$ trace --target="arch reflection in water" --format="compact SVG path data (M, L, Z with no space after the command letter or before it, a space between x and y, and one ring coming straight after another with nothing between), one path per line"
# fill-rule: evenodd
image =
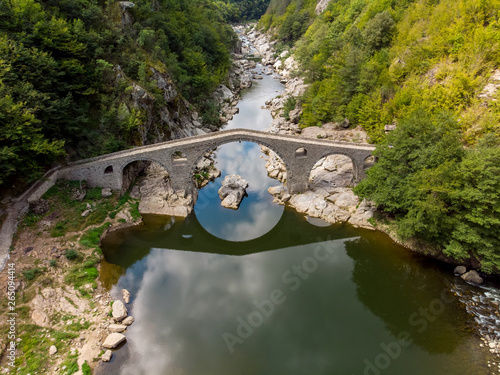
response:
M273 198L266 189L270 187L280 185L279 181L269 178L265 166L266 161L259 145L251 142L243 142L239 143L229 143L218 148L216 154L216 167L222 172L220 177L199 191L197 202L194 209L197 218L200 223L209 233L220 238L232 241L245 241L259 237L271 230L279 221L283 213L284 207L272 202ZM225 175L236 174L248 181L249 185L247 189L248 196L243 199L238 210L232 210L222 207L218 192Z

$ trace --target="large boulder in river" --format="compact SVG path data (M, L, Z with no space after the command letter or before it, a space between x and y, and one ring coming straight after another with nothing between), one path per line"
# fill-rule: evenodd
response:
M223 181L221 187L218 191L219 196L222 201L221 203L223 207L234 209L238 209L239 205L246 194L246 189L248 186L248 182L239 175L227 175Z

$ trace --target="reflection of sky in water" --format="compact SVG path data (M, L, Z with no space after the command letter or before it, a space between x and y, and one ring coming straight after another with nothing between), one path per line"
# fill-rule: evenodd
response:
M243 99L237 104L240 111L223 129L238 129L236 128L259 130L264 130L269 127L272 120L272 117L269 110L264 110L260 107L265 106L265 102L279 95L284 90L284 85L277 79L272 76L264 75L262 80L254 81L252 88L243 91ZM258 64L255 70L261 72L263 68L261 64Z
M355 297L355 287L349 279L352 269L352 260L345 254L343 240L321 242L323 249L329 248L332 252L311 274L310 280L305 280L297 291L291 291L292 284L283 282L282 277L284 273L313 255L319 244L314 244L249 255L242 257L196 253L159 249L153 249L149 256L129 269L114 290L128 288L135 297L133 313L136 320L127 333L130 357L122 368L121 375L190 374L196 375L225 374L258 374L297 373L296 363L288 359L289 354L302 350L305 340L303 329L307 324L311 324L311 309L316 310L316 303L323 311L320 315L326 315L335 310L342 317L347 305L350 316L358 314L363 317L363 325L375 324L381 325L377 318L373 317L360 306ZM260 302L269 298L270 293L276 289L282 290L285 300L243 344L236 345L234 354L230 354L222 336L225 332L236 334L238 316L246 317L255 309L254 301ZM325 374L325 363L333 364L339 355L332 352L332 344L326 345L311 345L311 352L306 360L310 373ZM343 302L342 308L337 308L329 301L322 301L323 285L328 285L330 294L341 287L348 296ZM342 338L333 339L327 336L336 333L341 334L342 327L322 338L337 344ZM330 327L318 327L323 322L312 323L319 332Z
M235 256L162 249L152 249L149 255L131 266L111 291L112 295L119 295L122 288L128 289L134 298L132 313L136 322L126 331L128 357L117 363L122 369L104 373L126 375L271 375L284 374L345 375L365 373L366 358L374 359L384 348L380 345L395 342L400 332L411 332L415 344L406 347L382 374L387 375L416 374L442 375L457 374L484 374L488 372L475 371L475 354L471 353L468 341L477 348L478 341L467 340L456 326L442 329L457 311L450 306L425 333L419 333L408 320L409 315L430 304L441 291L430 292L434 283L423 279L426 298L423 305L413 301L413 308L401 309L402 294L391 289L393 295L383 303L390 304L385 315L378 314L360 298L360 288L368 288L364 283L374 284L377 278L383 279L396 268L387 265L361 283L354 276L357 270L371 266L363 248L355 250L355 258L349 257L347 249L363 242L346 239L321 242L241 256ZM241 321L247 322L276 289L281 292L281 303L274 306L273 311L259 321L242 341L233 345L233 354L229 350L223 335L239 336L238 327ZM452 343L448 351L436 350L442 347L419 342L417 335L430 336L437 345L442 340ZM394 273L394 284L407 283L407 275ZM372 298L376 301L388 293L387 288L378 290ZM302 280L292 273L299 265L303 276ZM399 326L392 331L393 323Z
M265 161L259 145L249 142L225 144L217 149L216 165L222 172L221 177L200 190L198 200L195 206L195 213L201 225L210 233L220 238L235 241L242 241L257 238L271 230L279 221L284 210L283 206L272 203L273 199L267 190L271 186L279 185L279 182L268 177L265 167ZM237 174L248 181L249 185L247 189L248 196L244 198L238 210L233 210L222 207L218 192L224 177L229 174Z

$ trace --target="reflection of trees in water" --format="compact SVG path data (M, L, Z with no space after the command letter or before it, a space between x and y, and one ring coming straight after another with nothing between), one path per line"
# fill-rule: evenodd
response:
M383 320L388 330L396 337L403 331L408 332L416 345L430 353L449 353L454 351L465 336L465 314L458 301L449 291L449 278L433 264L387 240L382 242L380 234L375 234L345 243L347 253L354 261L352 279L357 286L357 298L372 312Z

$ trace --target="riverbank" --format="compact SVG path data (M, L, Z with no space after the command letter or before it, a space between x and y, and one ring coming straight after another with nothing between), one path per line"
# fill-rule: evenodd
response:
M15 305L7 305L6 288L2 288L2 327L10 326L6 320L12 318L7 312L15 312L15 329L13 338L2 335L0 345L2 351L0 372L22 374L41 372L45 374L83 374L83 368L92 368L103 353L101 349L101 342L111 333L109 313L111 308L111 296L97 281L102 253L99 247L100 239L108 232L130 226L139 225L141 218L137 211L138 201L127 196L122 197L105 189L90 188L82 184L60 181L45 194L44 198L30 205L30 210L21 222L14 240L7 269L0 274L0 284L13 286L9 290L15 297ZM12 367L9 349L11 340L19 347L14 354L15 360Z

